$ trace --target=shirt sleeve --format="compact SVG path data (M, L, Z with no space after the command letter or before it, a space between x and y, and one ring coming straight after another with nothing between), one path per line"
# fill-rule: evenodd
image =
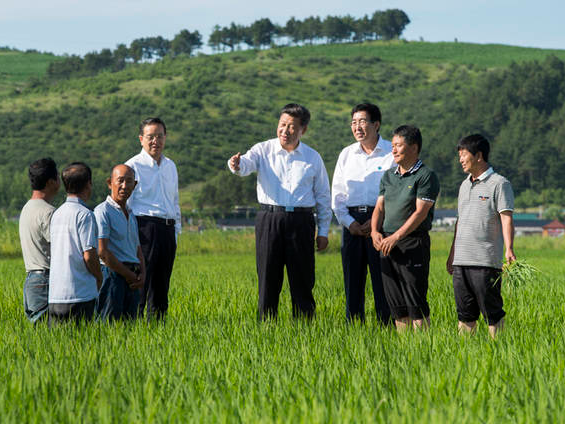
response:
M439 180L434 172L430 171L430 172L423 176L418 183L418 185L416 193L416 197L419 199L431 202L435 202L439 194L440 188Z
M175 211L175 234L178 236L182 231L182 216L180 206L179 198L178 177L178 173L175 164L174 169L175 189L174 200L173 200ZM178 238L177 241L178 243Z
M101 208L95 208L94 213L95 220L97 228L98 238L103 239L110 239L110 227L109 218L106 212Z
M249 150L245 154L240 157L240 169L241 170L237 171L231 168L229 158L227 163L228 165L228 169L234 174L241 176L246 176L258 170L261 158L264 154L263 143L257 143Z
M318 226L318 236L322 236L327 237L329 232L329 228L331 221L332 213L329 180L324 163L320 156L318 154L318 171L314 178L313 192L316 203Z
M348 197L347 188L343 173L343 165L342 154L340 154L334 172L332 183L332 208L339 223L347 228L356 220L350 215L347 205Z
M89 212L85 214L79 219L77 229L80 245L83 252L93 249L97 249L97 227L95 218L93 212Z
M48 242L50 242L50 224L52 216L55 210L54 208L52 209L46 213L41 226L42 228L42 235L44 239Z
M512 187L509 181L505 179L497 188L498 188L496 203L497 210L499 213L505 211L514 211L514 196Z

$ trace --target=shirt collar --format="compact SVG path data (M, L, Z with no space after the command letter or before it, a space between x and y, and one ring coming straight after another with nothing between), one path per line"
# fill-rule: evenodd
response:
M494 173L494 171L492 167L489 167L488 169L475 179L473 180L471 175L469 175L469 178L471 182L478 181L482 181L484 180L492 174Z
M141 154L145 162L153 166L158 166L158 164L156 160L152 157L142 148L141 150ZM162 164L165 157L162 153L161 160L161 162Z
M120 205L109 195L108 195L106 199L107 203L113 207L120 210L121 213L122 211L122 209ZM131 208L126 204L126 209L128 213L129 214L133 213L132 212Z
M368 155L366 156L372 156L378 153L383 150L379 146L383 144L381 143L382 137L379 135L376 146L370 154L367 154L362 147L360 142L357 142L357 146L356 153Z
M66 202L77 203L78 203L88 208L87 204L81 198L77 197L72 197L68 196L66 199Z
M298 153L302 154L303 152L303 145L302 141L299 140L299 144L298 145L293 151L289 152L284 149L281 144L279 139L277 138L273 140L275 140L275 146L276 154L279 154L283 152L286 153L290 154L295 152Z
M418 161L404 174L401 175L411 174L415 173L423 164L423 163L419 158ZM400 174L399 166L397 166L394 172L396 174Z

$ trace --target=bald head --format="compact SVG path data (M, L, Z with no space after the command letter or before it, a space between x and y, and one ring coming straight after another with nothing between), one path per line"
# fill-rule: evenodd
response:
M120 164L113 167L111 176L107 181L111 194L112 199L121 206L124 207L128 199L131 195L136 185L134 170L128 166L123 164Z

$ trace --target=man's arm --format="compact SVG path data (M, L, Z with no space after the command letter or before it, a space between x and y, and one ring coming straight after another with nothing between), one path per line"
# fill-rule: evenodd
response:
M260 158L264 154L263 150L264 148L263 143L258 143L243 155L239 152L231 157L227 162L229 170L233 173L240 176L246 176L257 170Z
M388 256L396 244L416 229L426 218L430 209L433 206L434 202L420 199L416 199L416 209L399 229L394 233L382 240L381 245L381 251L384 256Z
M384 207L385 201L383 195L380 195L377 199L376 205L371 218L371 236L373 243L374 248L378 251L381 249L381 242L383 238L381 231L384 218Z
M458 221L456 221L453 238L452 243L450 250L450 251L446 264L446 269L448 273L448 274L453 275L453 268L454 250L455 240L457 232L457 225Z
M340 224L349 229L352 230L351 226L355 223L355 219L351 216L347 207L348 196L345 178L343 174L342 153L339 157L335 168L332 183L332 208L337 219Z
M98 291L100 290L102 283L102 279L103 279L99 262L99 258L97 252L95 248L91 248L83 252L83 258L87 268L90 273L96 278L96 282Z
M513 212L511 210L507 210L500 212L501 221L503 237L505 245L505 258L508 264L516 260L516 257L513 250L514 231L513 216Z
M122 276L126 281L131 288L142 288L143 283L136 274L132 271L116 258L114 254L108 249L108 238L100 238L98 241L98 245L99 255L105 265Z
M313 193L316 204L317 214L317 235L316 240L317 250L321 251L328 247L328 238L329 228L332 216L331 201L329 182L329 180L325 166L321 157L318 155L319 161L318 174L314 177L313 188Z

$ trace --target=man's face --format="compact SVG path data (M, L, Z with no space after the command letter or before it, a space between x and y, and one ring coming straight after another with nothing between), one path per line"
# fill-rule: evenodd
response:
M108 186L111 192L111 196L113 200L120 204L124 204L130 196L136 185L134 171L129 167L125 165L117 165L113 171L111 177L108 181Z
M143 129L143 135L139 135L140 142L143 148L154 160L159 161L161 157L165 144L166 137L164 127L160 124L152 124L146 125Z
M459 161L461 165L464 172L467 173L471 173L478 166L479 162L479 152L477 155L473 155L472 153L465 149L460 149L458 153L459 153Z
M353 114L351 122L351 128L354 138L360 143L377 141L378 137L378 131L380 126L380 122L372 122L369 114L365 111L358 111Z
M416 144L410 145L405 141L403 136L394 135L392 141L392 152L394 160L398 165L403 165L408 164L417 159L418 155L418 147Z
M307 127L302 125L300 119L285 113L280 117L277 129L277 135L282 147L286 150L293 150L297 147L299 140L306 131Z

